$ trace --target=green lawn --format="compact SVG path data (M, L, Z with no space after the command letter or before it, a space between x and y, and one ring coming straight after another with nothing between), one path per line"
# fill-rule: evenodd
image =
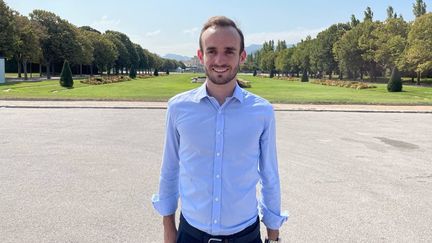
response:
M97 85L91 85L83 84L76 80L73 89L60 88L58 80L49 81L33 82L9 83L0 85L0 99L80 99L103 100L131 100L154 101L165 101L176 94L199 86L201 84L191 83L190 78L196 76L200 76L200 74L170 74L172 75L141 79L113 84ZM376 84L377 88L361 90L357 90L348 88L324 86L320 85L295 81L275 80L267 78L263 78L241 75L240 78L251 81L252 86L249 90L269 100L274 103L313 103L318 104L322 103L345 104L393 104L432 105L432 88L428 87L403 86L404 92L396 93L387 93L385 84Z

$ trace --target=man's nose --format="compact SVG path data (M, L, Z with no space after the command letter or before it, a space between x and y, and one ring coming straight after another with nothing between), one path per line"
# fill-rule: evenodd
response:
M224 54L222 53L220 54L218 54L215 56L214 63L218 65L226 64L225 61L226 63L226 58Z

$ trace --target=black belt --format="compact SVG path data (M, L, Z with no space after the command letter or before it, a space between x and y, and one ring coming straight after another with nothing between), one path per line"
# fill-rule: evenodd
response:
M255 223L241 231L237 233L231 235L221 236L214 236L195 228L188 223L181 213L180 218L179 231L183 231L185 232L197 240L201 240L206 243L215 243L219 242L224 243L239 243L250 242L257 239L260 233L260 225L258 216Z

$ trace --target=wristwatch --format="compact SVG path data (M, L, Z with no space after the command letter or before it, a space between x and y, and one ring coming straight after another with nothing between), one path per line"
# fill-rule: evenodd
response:
M265 243L281 243L281 241L282 243L281 238L277 238L277 240L273 240L265 239Z

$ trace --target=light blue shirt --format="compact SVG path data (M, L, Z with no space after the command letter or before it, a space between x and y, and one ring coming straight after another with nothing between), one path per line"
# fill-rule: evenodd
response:
M177 208L179 196L181 201L181 211L186 220L194 227L213 235L227 235L236 233L253 224L256 220L259 208L262 214L262 220L267 227L273 229L279 229L283 222L287 220L287 216L280 213L280 187L275 140L275 120L273 108L268 101L236 86L232 97L227 98L221 107L214 97L208 96L205 83L199 88L176 95L168 103L166 123L166 135L160 179L159 193L154 195L152 199L154 208L163 216L174 214ZM259 181L261 185L261 197L257 199L256 185Z

